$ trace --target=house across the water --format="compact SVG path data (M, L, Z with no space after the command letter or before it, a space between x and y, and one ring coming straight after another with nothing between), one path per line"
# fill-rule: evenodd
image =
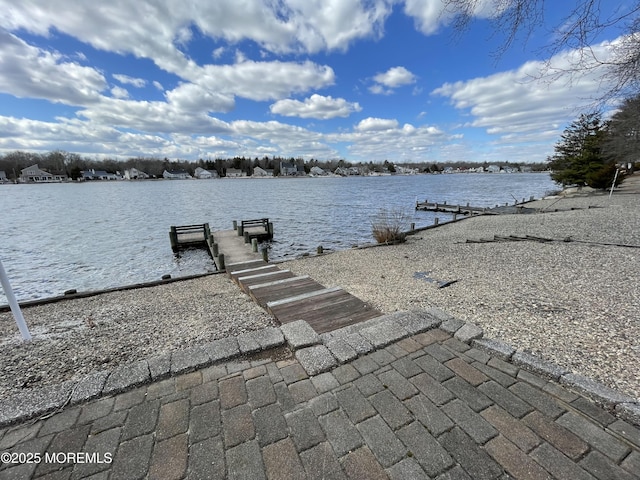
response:
M39 168L38 163L21 170L20 182L25 183L56 183L68 181L68 176L65 174L53 174Z

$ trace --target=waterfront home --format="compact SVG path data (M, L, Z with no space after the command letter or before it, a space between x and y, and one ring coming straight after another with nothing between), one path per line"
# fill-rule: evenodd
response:
M280 176L293 176L298 175L298 169L295 163L289 162L282 162L281 160L280 165Z
M135 168L131 168L124 171L124 178L128 180L138 180L146 179L150 178L150 176L144 172L141 171Z
M317 166L313 166L310 170L310 175L315 176L324 176L328 175L326 171L321 168Z
M486 168L486 172L491 173L499 173L501 169L500 166L496 165L490 165Z
M164 170L163 174L163 178L168 179L187 179L192 178L189 173L184 170Z
M351 166L353 167L339 167L333 172L336 174L342 176L346 176L361 175L361 171L356 167Z
M5 171L1 171L0 169L0 184L7 183L8 183L8 180Z
M253 168L253 176L256 177L273 177L274 175L274 170L272 169L262 169L261 167L257 166Z
M246 177L247 176L246 172L243 171L239 169L231 168L227 168L226 172L226 176L230 178Z
M85 171L81 171L81 181L92 181L113 180L117 180L121 178L116 174L107 172L103 170L98 170L92 169Z
M57 183L69 180L66 174L53 174L39 168L38 163L21 170L20 182L25 183Z
M218 174L217 171L213 170L207 170L201 167L197 167L194 173L194 177L200 179L205 179L218 178Z

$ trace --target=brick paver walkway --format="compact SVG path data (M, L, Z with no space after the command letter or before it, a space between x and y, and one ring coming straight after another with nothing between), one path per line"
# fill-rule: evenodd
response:
M640 479L640 429L555 382L490 354L476 342L464 343L442 328L433 328L386 343L384 319L369 330L380 335L328 335L308 341L294 329L284 332L288 342L250 357L213 365L89 402L65 408L52 415L0 429L0 451L9 453L0 466L1 479L38 478L149 479L212 478L247 479L465 479L548 478L571 479Z

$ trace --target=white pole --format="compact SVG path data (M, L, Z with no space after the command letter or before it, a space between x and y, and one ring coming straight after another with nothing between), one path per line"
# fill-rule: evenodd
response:
M0 259L0 281L3 290L6 296L15 319L22 336L25 341L30 341L32 338L25 321L8 279L7 274Z
M613 182L611 188L609 196L609 198L611 198L615 185L619 171L617 168L616 170Z

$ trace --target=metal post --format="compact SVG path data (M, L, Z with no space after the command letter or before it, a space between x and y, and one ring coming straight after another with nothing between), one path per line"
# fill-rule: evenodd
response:
M0 281L1 285L9 304L17 325L24 341L30 341L32 338L25 321L11 286L1 260L0 261Z

